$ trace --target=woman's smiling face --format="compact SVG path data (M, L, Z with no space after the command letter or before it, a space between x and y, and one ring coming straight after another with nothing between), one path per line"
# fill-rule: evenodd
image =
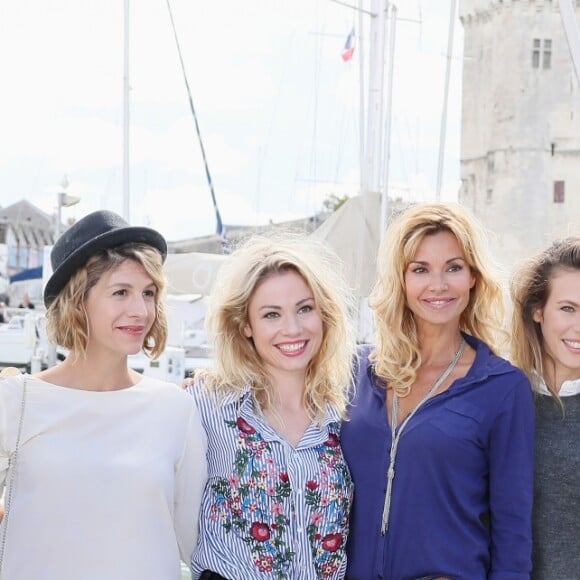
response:
M311 290L301 275L291 269L267 277L257 286L249 302L248 315L248 323L244 330L246 337L252 338L256 350L274 380L289 375L305 378L308 366L319 350L323 339L323 324Z
M475 279L455 235L448 231L442 231L424 236L413 259L405 270L405 289L407 306L413 313L418 326L425 324L432 325L459 324L460 316L469 303L471 289L475 284Z

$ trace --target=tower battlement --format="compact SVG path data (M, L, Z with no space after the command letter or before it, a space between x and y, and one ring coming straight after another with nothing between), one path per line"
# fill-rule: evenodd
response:
M558 0L460 0L459 7L459 17L464 25L473 21L486 21L493 17L496 13L506 10L511 10L516 9L525 12L539 12L544 11L559 12Z

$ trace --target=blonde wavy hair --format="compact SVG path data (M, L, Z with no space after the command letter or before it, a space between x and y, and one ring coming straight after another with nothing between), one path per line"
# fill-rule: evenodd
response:
M144 244L128 243L112 249L104 250L92 256L85 265L78 269L50 305L46 312L47 332L51 341L69 350L72 356L76 358L85 357L89 338L88 320L85 305L88 294L103 275L115 269L128 259L141 265L152 280L156 288L155 302L156 308L156 318L144 341L143 350L150 358L155 359L163 352L167 339L167 320L164 302L166 283L161 255L156 249Z
M276 410L275 392L270 376L251 339L245 336L244 331L249 322L248 307L255 290L267 278L289 271L296 271L311 289L315 303L323 324L323 336L320 349L311 361L307 370L303 398L304 405L313 420L322 421L329 403L344 417L348 401L348 392L352 377L352 366L356 350L353 294L346 281L339 258L321 241L294 234L276 234L268 236L253 236L229 256L226 263L219 270L210 299L206 321L207 332L213 340L216 365L213 369L201 370L196 373L195 380L202 380L209 390L220 397L233 392L242 393L249 385L262 410Z
M400 396L405 396L416 379L417 372L422 363L415 317L406 304L405 271L415 256L419 246L425 236L447 231L456 237L475 280L474 286L471 290L469 302L460 319L460 330L483 340L494 352L498 352L501 340L505 340L507 334L503 328L504 314L504 304L502 286L499 275L488 251L488 243L484 230L467 209L456 203L426 203L412 206L399 215L389 226L378 253L378 279L371 293L369 303L374 312L376 340L371 356L377 374Z
M511 354L512 362L526 373L536 391L542 378L555 400L561 403L558 393L559 388L546 378L546 366L554 362L546 350L540 323L534 320L534 313L544 308L550 295L552 278L561 271L580 271L580 237L573 236L555 242L543 251L523 262L512 277L510 290L513 304Z

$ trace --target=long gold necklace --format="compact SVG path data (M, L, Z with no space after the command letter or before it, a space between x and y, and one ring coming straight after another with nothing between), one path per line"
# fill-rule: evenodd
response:
M391 501L393 483L395 472L395 462L400 438L405 427L416 412L437 390L452 372L461 358L466 345L465 339L463 337L460 346L453 359L445 370L441 374L430 388L425 396L403 421L397 431L397 419L399 402L396 393L393 393L392 401L391 420L391 428L392 438L391 442L389 468L387 475L387 487L382 518L381 533L384 535L388 529Z

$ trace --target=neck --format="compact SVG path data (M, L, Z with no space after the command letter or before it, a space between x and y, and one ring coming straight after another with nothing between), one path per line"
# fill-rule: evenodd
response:
M58 365L40 373L40 377L52 383L72 388L95 391L110 391L123 389L136 384L142 376L128 367L126 360L120 360L112 365L110 361L106 366L91 359L75 358L70 355L65 361Z
M463 337L457 328L453 332L427 336L421 335L419 339L422 365L420 366L446 366L455 356L461 345Z
M274 399L273 403L277 409L282 410L286 409L291 410L298 410L303 408L303 404L304 382L300 380L286 380L281 382L279 381L274 384Z
M576 380L580 379L580 373L571 369L560 367L554 363L551 359L544 362L544 380L549 389L553 390L557 393L559 393L564 382L570 380Z

